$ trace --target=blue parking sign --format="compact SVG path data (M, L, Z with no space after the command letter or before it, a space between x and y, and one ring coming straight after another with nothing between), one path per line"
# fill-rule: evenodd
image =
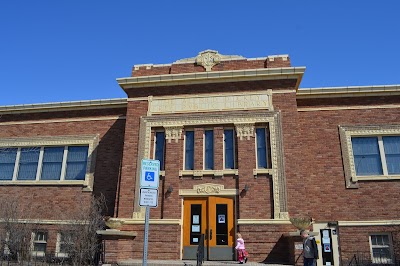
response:
M153 188L157 189L159 186L160 165L160 161L158 160L142 159L144 160L141 160L140 183L140 187L143 188Z

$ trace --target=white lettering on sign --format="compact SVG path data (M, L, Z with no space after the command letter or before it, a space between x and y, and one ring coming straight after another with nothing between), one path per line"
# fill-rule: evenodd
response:
M153 98L149 107L149 112L153 114L170 113L197 112L210 111L242 110L257 109L265 109L269 110L272 109L272 101L271 103L272 95L268 92L260 92L256 94L234 95L199 96L189 97L175 97L172 99L161 99Z
M140 200L139 205L143 207L152 207L154 208L158 206L158 189L154 189L142 188L140 190Z

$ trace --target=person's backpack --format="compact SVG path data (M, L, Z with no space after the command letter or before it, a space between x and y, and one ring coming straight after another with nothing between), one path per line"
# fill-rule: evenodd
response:
M310 239L312 240L311 242L313 247L314 253L314 255L313 253L315 259L319 259L318 246L316 242L315 238Z

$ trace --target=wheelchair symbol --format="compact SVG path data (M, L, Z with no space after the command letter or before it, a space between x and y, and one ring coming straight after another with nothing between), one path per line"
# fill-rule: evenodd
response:
M154 178L154 172L145 172L145 180L148 181L155 181Z

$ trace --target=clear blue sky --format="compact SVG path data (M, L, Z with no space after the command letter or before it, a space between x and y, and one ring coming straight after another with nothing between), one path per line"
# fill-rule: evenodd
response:
M127 97L114 79L129 76L133 65L148 63L162 64L197 55L200 50L211 49L217 50L222 54L235 54L247 57L260 57L276 54L290 54L292 66L307 66L301 88L335 86L400 84L400 21L399 16L400 0L374 1L295 1L265 1L227 1L223 0L183 1L146 1L120 0L116 1L90 0L38 0L34 1L5 0L0 2L0 105L7 105Z

